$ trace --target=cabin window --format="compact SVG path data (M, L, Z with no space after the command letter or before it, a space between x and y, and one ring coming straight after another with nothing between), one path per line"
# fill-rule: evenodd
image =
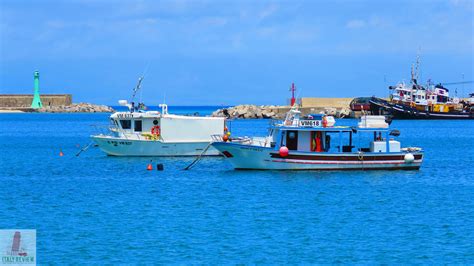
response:
M123 130L124 129L131 129L131 120L120 120L120 124Z
M134 123L134 131L139 132L143 131L142 130L142 120L135 120Z

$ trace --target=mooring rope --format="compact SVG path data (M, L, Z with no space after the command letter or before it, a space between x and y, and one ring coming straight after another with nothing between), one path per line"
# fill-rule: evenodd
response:
M212 142L207 145L207 146L197 158L189 165L185 168L182 170L188 170L192 168L202 157L209 148L211 146Z
M87 150L94 142L92 142L82 148L76 155L77 156L79 156L82 152Z

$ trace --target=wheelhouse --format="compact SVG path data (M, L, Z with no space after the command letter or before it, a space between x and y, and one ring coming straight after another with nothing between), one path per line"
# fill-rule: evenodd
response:
M299 112L286 118L285 122L279 125L274 125L271 129L271 147L278 149L284 146L290 151L318 153L351 153L370 152L379 153L400 152L400 143L393 138L399 135L398 130L389 130L388 125L385 121L385 117L381 116L367 116L359 123L357 127L339 126L334 126L334 121L331 117L324 115L310 115L299 119Z
M304 128L294 129L296 128L283 127L274 131L278 133L275 145L271 146L276 147L286 146L291 151L306 152L329 153L342 153L375 152L400 152L400 143L390 136L397 136L397 131L391 131L383 128L363 129L358 129L354 127L316 128ZM365 146L363 143L369 143Z
M150 132L154 126L160 126L160 121L159 112L135 113L119 112L112 115L110 119L113 128L115 128L115 131L121 135L126 134L142 134L142 132Z

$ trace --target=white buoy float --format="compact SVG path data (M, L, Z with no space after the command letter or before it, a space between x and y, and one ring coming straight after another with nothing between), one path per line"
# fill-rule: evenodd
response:
M411 153L407 153L404 157L405 164L406 163L412 163L415 159L413 154Z

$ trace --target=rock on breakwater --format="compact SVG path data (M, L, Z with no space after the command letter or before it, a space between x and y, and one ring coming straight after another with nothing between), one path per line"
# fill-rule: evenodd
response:
M211 116L218 117L238 118L249 119L267 119L283 119L290 108L289 106L261 105L262 106L252 105L239 105L232 107L219 109L213 112ZM353 117L353 113L350 109L346 108L336 109L338 108L309 108L299 108L303 115L314 113L322 113L334 116L339 118L348 117Z
M217 117L242 118L248 119L257 118L264 118L279 119L283 118L285 113L289 110L289 107L285 107L270 105L266 106L262 105L263 106L251 105L239 105L232 107L219 109L212 113L212 116Z
M98 105L87 103L74 103L70 105L48 106L44 106L43 108L37 109L36 110L37 112L46 113L44 112L57 113L85 113L108 112L114 112L116 111L112 108L108 106L104 105Z

